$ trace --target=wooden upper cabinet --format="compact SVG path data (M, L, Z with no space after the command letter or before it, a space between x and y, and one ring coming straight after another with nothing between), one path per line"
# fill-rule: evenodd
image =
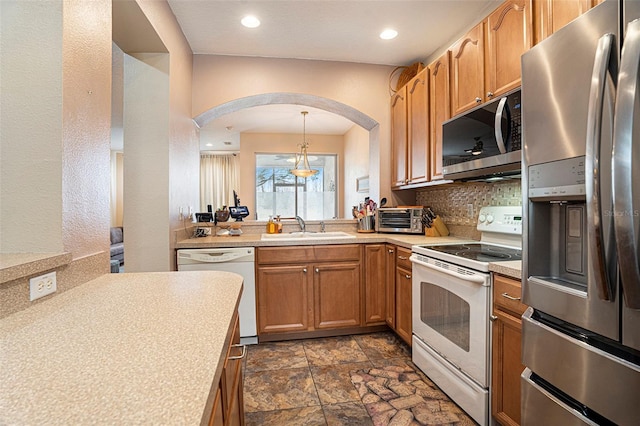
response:
M477 25L451 47L451 109L452 116L459 114L482 103L484 98L484 21Z
M520 86L521 82L521 55L532 47L533 9L532 0L508 0L489 15L486 21L487 40L486 53L486 75L487 81L485 97L487 101Z
M407 84L408 100L408 164L408 183L411 184L426 182L429 180L429 118L429 78L428 69L426 68L421 71Z
M391 99L391 134L392 156L391 160L392 170L392 179L391 183L392 187L398 187L407 184L407 88L405 84Z
M429 113L430 121L430 152L429 156L430 160L430 180L437 180L443 178L442 171L442 124L450 118L450 101L449 86L450 52L448 51L428 66L430 81L429 87L430 91L429 95L430 103Z
M554 0L534 0L535 42L536 44L549 36L594 6L602 2L597 0L564 0L560 1Z

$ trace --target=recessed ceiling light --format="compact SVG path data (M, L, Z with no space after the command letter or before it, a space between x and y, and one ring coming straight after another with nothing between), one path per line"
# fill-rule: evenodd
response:
M390 29L386 29L380 33L380 38L386 40L395 39L393 38L397 37L398 33L396 30Z
M246 15L248 16L243 17L241 21L242 25L248 28L255 28L259 26L260 26L260 21L257 17L250 15Z
M207 148L208 147L212 147L214 145L211 143L206 143Z

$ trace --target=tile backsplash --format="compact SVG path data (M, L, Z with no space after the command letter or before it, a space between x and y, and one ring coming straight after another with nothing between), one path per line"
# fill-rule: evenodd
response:
M480 234L475 228L478 215L481 207L503 205L522 205L521 181L515 179L502 182L482 183L458 183L426 188L416 193L416 201L418 205L430 206L435 213L441 216L453 235L458 237L480 239Z

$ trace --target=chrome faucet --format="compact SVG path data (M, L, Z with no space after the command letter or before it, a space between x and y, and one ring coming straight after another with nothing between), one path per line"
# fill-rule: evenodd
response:
M306 225L304 220L299 216L295 216L295 218L297 221L301 229L301 232L306 232Z

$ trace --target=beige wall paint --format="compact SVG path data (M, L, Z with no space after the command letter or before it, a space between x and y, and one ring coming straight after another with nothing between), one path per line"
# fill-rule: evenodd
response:
M302 139L303 134L242 133L240 137L240 188L238 193L243 205L248 205L250 212L250 219L255 219L255 153L292 153L299 152L299 145ZM307 139L310 144L308 152L310 156L314 153L323 154L338 154L338 212L342 211L344 195L343 187L344 165L344 156L343 152L344 140L342 136L330 135L315 135L307 134Z
M240 98L268 93L297 93L315 95L343 103L369 116L381 124L371 132L379 139L378 145L369 150L370 174L375 177L372 186L372 193L378 193L390 197L390 120L388 79L393 67L387 66L322 61L201 55L194 55L193 92L193 109L194 117L214 107Z
M63 131L62 205L63 213L62 235L64 250L70 252L77 258L108 250L110 242L108 228L110 222L109 201L110 164L111 66L111 2L107 0L84 2L65 0L63 4Z
M153 256L161 256L164 260L161 270L175 270L174 235L175 229L182 229L183 224L179 219L179 207L198 209L199 201L199 149L197 128L192 120L192 83L193 57L192 52L169 6L165 1L145 0L138 0L140 7L169 52L169 103L168 134L166 173L168 173L166 187L161 188L166 198L163 212L160 212L159 222L150 221L146 228L149 233L160 233L163 244L148 254L146 260L151 261Z
M111 21L111 2L106 0L88 2L60 1L34 2L2 1L2 108L1 127L2 137L1 244L1 252L51 252L70 251L75 259L108 250L109 138L110 115Z
M346 218L352 218L352 207L357 205L367 197L370 193L358 193L356 190L356 179L362 177L369 175L369 133L358 126L354 126L344 135L344 158L347 163L345 167L344 178L344 202L342 215Z
M2 84L2 95L0 99L0 210L0 249L1 253L58 252L63 251L62 230L62 191L63 123L62 94L63 80L62 69L63 5L61 1L38 2L0 1L0 73Z

